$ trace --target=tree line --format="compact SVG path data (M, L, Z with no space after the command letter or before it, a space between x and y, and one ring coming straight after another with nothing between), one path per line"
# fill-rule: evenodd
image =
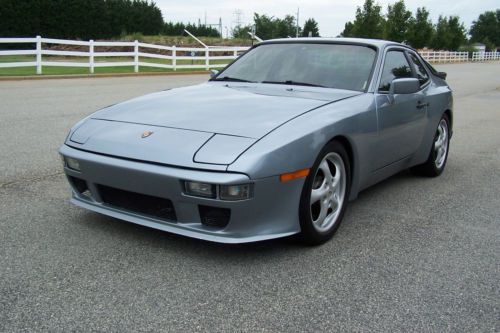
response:
M255 29L255 33L259 38L266 39L280 38L295 37L297 33L296 17L291 15L287 15L283 18L280 18L263 14L254 13L253 24L242 26L238 26L233 29L232 33L234 38L250 38L248 33ZM302 27L298 27L299 36L304 37L320 37L318 23L313 18L308 18Z
M38 35L55 38L78 39L101 39L117 37L122 35L139 33L145 35L184 35L184 28L198 36L220 37L219 31L211 26L189 24L168 22L164 22L161 11L153 1L145 0L32 0L28 1L12 0L0 0L0 36L11 37L32 37Z
M428 47L441 50L457 50L469 43L478 42L484 43L490 51L500 45L500 10L486 12L480 15L477 21L474 21L470 31L470 39L467 38L467 31L464 25L457 16L439 16L437 23L433 24L429 17L430 13L425 7L417 8L415 15L407 9L404 0L400 0L388 5L386 14L382 14L382 7L371 0L365 0L364 5L356 10L355 20L347 22L341 36L346 37L377 38L407 43L415 48Z
M220 37L220 31L212 26L168 22L164 22L161 11L152 0L32 0L28 1L12 0L0 0L0 36L9 37L32 37L38 35L56 38L79 39L103 39L116 37L126 34L140 33L144 35L162 35L176 36L183 35L185 28L197 36ZM445 50L456 50L469 43L480 42L486 45L488 50L493 50L500 45L500 9L481 14L468 31L457 16L440 16L435 24L431 21L429 11L424 7L417 8L415 14L407 9L404 0L399 0L389 6L384 14L381 6L372 0L365 0L364 6L357 8L354 20L346 23L341 36L347 37L378 38L404 42L416 48L428 47ZM295 37L297 32L296 16L288 15L282 18L255 13L251 24L234 28L231 35L237 38L249 38L248 32L255 31L256 35L263 39ZM318 24L315 19L309 18L298 29L299 36L320 37Z
M164 23L161 11L154 3L147 0L40 0L29 1L8 0L0 0L0 36L32 37L38 35L56 38L83 39L119 37L122 33L131 33L138 32L149 35L159 34L163 30Z
M181 22L166 22L163 27L162 34L169 36L180 36L185 34L184 30L188 30L188 31L196 36L211 37L221 37L219 30L212 26L205 25L185 24Z

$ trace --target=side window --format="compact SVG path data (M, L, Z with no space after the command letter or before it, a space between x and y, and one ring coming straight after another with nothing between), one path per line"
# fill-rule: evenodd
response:
M429 76L427 72L424 67L415 54L411 53L410 54L410 58L414 66L417 76L420 82L421 87L426 84L429 80Z
M408 78L413 77L410 65L402 51L389 51L386 55L380 83L379 87L379 91L388 92L392 81L397 78Z

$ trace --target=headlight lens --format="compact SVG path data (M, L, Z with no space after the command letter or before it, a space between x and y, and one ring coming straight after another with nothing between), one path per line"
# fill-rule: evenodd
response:
M210 198L215 198L216 196L216 186L212 184L198 182L190 181L185 181L185 190L186 194L196 196L198 196Z
M65 161L67 167L76 171L81 171L79 163L79 161L73 158L68 157L64 157Z
M226 201L235 201L248 199L253 196L253 188L252 184L226 185L219 185L207 183L198 182L194 181L184 181L184 193L191 196L203 197L205 198L218 199Z
M252 195L251 191L252 189L250 184L243 184L241 185L221 185L220 188L220 194L219 192L220 199L229 201L242 200L249 199Z

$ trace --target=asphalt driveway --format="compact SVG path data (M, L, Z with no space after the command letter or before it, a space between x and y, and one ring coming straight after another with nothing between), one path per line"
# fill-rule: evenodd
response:
M69 204L69 192L57 152L71 125L98 108L145 93L205 81L208 76L141 77L0 82L0 331L175 331L337 331L500 332L500 62L438 66L449 73L449 81L455 92L455 126L447 168L441 177L434 179L421 178L403 172L361 193L358 199L350 204L343 223L333 240L320 247L304 247L288 239L232 246L190 239L131 224L80 209Z

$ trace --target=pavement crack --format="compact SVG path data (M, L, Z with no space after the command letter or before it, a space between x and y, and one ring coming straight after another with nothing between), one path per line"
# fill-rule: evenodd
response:
M45 175L37 177L29 178L18 179L11 181L3 183L0 183L0 189L10 187L8 186L29 182L37 182L52 178L53 177L61 175L65 173L62 171L58 171L60 172Z

